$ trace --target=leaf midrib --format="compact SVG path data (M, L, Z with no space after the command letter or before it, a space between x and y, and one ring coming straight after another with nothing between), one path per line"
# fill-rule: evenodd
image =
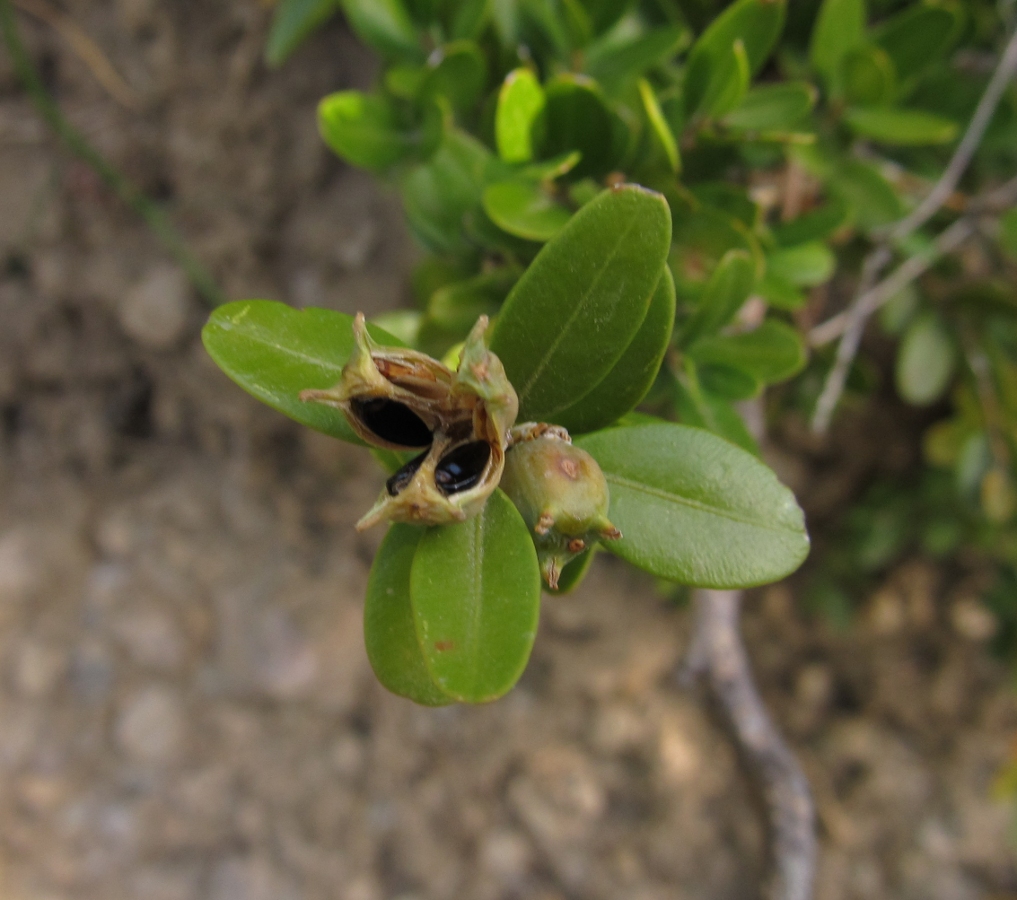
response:
M344 363L331 362L315 356L310 356L294 349L290 346L280 344L254 333L241 331L236 337L245 338L251 342L277 351L282 354L322 368L341 372ZM225 333L234 330L219 324L220 330Z
M738 515L731 511L708 505L702 502L657 488L605 471L605 477L608 482L623 487L710 514L744 525L750 526L781 534L797 535L801 533L797 528L783 527L777 527L765 521L747 518Z
M617 256L625 238L637 224L638 215L633 215L625 229L620 235L613 248L587 289L579 302L538 364L534 369L531 376L518 392L519 401L521 407L533 386L549 363L556 350L565 339L569 330L577 318L584 310L587 303L595 288L608 270L613 259Z

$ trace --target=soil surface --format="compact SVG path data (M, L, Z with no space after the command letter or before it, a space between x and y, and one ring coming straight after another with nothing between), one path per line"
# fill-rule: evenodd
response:
M680 688L675 675L690 628L690 612L659 596L652 581L605 555L575 596L546 600L536 649L520 685L500 702L477 708L423 709L386 693L373 679L362 645L361 600L379 530L358 537L351 527L380 490L381 476L366 453L299 428L241 393L205 357L198 335L206 311L149 231L46 131L0 55L0 752L0 894L7 900L633 900L757 898L765 860L757 808L732 747L697 694ZM401 305L414 255L395 199L329 156L316 134L314 104L330 90L370 84L375 63L340 26L329 28L276 73L260 62L269 11L256 1L66 0L67 17L94 39L133 91L133 108L111 96L53 28L22 15L24 35L62 109L119 168L161 200L231 297L259 296L371 314ZM993 625L971 585L918 558L890 572L847 631L804 616L792 583L751 594L743 626L763 695L810 774L820 810L822 851L817 896L823 900L996 900L1017 895L1010 806L991 793L1017 723L1011 673L985 650ZM785 451L773 460L813 511L846 493L811 458Z

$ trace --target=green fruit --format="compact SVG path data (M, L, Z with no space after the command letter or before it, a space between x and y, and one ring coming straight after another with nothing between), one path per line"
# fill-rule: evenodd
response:
M560 574L565 565L583 552L596 541L618 539L621 535L608 518L609 488L600 467L589 453L572 445L567 433L559 427L528 424L513 429L513 442L506 454L505 466L500 485L517 507L533 536L543 578L550 587L556 588Z

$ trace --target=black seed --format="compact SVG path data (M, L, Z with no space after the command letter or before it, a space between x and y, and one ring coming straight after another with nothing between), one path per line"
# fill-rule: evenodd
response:
M408 485L427 456L429 451L426 451L405 464L385 482L389 494L394 497L396 496Z
M446 496L470 489L478 483L491 456L491 447L486 441L474 441L459 446L441 458L435 472L435 479L438 489Z
M382 440L401 447L413 448L429 446L432 441L431 432L421 418L404 404L385 398L373 398L364 400L351 400L352 411L369 430Z

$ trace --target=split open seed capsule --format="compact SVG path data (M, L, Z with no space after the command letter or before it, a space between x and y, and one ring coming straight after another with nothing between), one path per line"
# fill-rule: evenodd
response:
M373 508L356 524L359 531L385 520L430 525L460 522L478 513L501 479L510 428L518 410L518 400L499 360L487 349L484 338L488 319L481 316L463 347L460 366L456 373L425 354L401 348L381 347L368 336L362 314L354 320L356 348L335 388L302 392L301 399L330 404L342 409L354 430L369 445L398 450L424 450L391 475Z
M607 517L609 506L609 488L600 467L589 453L571 444L571 439L562 427L528 423L513 429L511 445L507 453L501 487L515 504L532 533L543 578L550 587L556 588L563 567L598 540L614 540L622 536Z

